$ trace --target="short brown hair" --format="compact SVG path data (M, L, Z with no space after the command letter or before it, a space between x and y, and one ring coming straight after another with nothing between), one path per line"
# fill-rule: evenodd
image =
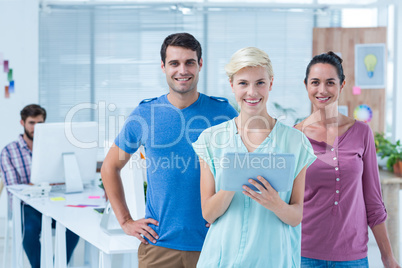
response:
M21 110L20 114L21 116L21 120L25 121L28 117L36 117L40 115L42 115L44 120L46 120L46 110L40 106L36 104L31 104L26 106Z
M181 47L192 50L192 51L196 51L198 60L198 64L199 63L202 56L202 50L201 45L197 39L192 35L188 33L176 33L170 35L166 37L161 47L161 52L160 50L161 58L162 61L165 65L166 55L166 51L168 46L176 46Z

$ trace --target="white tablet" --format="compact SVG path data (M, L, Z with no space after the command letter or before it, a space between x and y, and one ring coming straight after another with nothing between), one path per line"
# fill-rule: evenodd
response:
M294 178L295 166L295 156L291 154L261 153L226 153L220 163L220 168L222 169L221 188L222 190L233 191L243 191L243 185L246 185L257 192L259 190L248 182L250 178L260 182L257 178L257 176L261 176L267 180L276 191L281 192L289 191L292 187Z

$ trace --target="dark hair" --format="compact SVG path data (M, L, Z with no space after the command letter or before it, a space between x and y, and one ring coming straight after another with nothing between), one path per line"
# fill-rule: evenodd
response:
M330 64L336 68L341 85L345 79L345 76L343 70L342 64L343 60L337 55L334 52L330 51L329 52L314 56L313 58L308 65L306 71L306 75L304 80L305 84L307 84L307 80L310 72L311 66L320 63L326 64Z
M202 51L201 46L197 39L192 35L188 33L176 33L170 35L166 37L161 47L161 51L160 52L162 61L165 65L166 54L166 50L168 46L177 46L189 49L193 51L196 51L198 60L198 64L199 63L202 55Z
M42 115L44 120L46 120L46 110L40 106L36 104L31 104L26 106L20 111L21 118L25 123L25 120L29 117L36 117L40 115Z

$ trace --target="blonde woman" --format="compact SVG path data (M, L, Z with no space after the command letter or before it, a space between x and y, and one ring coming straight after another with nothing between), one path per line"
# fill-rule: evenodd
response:
M200 159L201 167L201 203L203 216L211 225L204 243L197 267L300 267L300 224L303 212L304 183L306 169L315 159L311 145L305 136L300 131L284 125L268 114L267 109L267 103L273 83L273 71L270 59L265 52L257 48L248 47L239 50L232 57L226 69L231 87L241 111L236 118L205 130L200 136L193 146ZM249 179L250 183L259 189L259 193L243 185L244 192L234 192L221 190L220 184L223 168L224 154L229 152L250 152L270 154L283 153L290 153L295 155L295 169L293 185L292 189L286 192L276 192L262 176L256 177L265 187L260 186L255 180Z

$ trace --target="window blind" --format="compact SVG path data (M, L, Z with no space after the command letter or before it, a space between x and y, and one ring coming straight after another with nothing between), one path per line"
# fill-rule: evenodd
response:
M57 122L64 121L67 115L74 114L73 121L99 121L101 147L103 140L113 140L125 119L138 104L143 99L159 96L168 92L165 76L160 69L160 47L165 37L173 32L190 32L202 43L203 51L204 65L200 75L199 91L210 95L227 97L234 103L229 83L224 70L224 66L235 51L246 46L255 46L267 52L271 58L275 74L273 90L270 95L269 111L284 122L290 124L310 114L310 105L303 83L305 68L311 58L314 15L312 10L300 12L268 9L209 9L192 11L186 14L177 10L104 6L98 7L74 6L55 6L40 12L39 31L39 96L40 103L48 110L48 122Z

